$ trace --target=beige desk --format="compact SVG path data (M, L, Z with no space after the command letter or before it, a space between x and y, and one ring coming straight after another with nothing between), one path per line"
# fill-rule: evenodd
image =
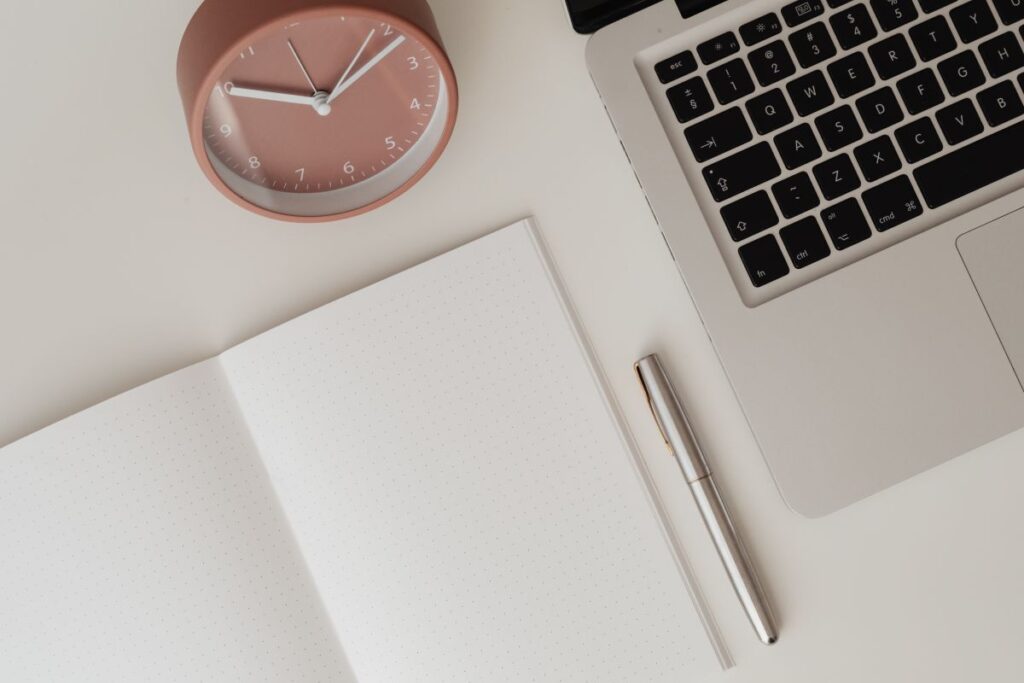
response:
M451 148L433 173L412 192L380 211L346 223L307 228L278 224L244 214L213 192L190 157L173 76L177 42L197 0L90 3L62 0L5 6L0 75L5 93L0 132L0 445L92 404L215 353L266 328L523 216L537 216L605 369L650 463L738 666L720 680L757 683L1018 681L1023 675L1024 553L1024 433L1018 433L833 516L812 523L787 510L776 492L585 70L582 39L570 32L558 0L432 0L462 83L463 111ZM782 641L770 650L756 642L707 541L686 490L663 451L630 374L633 360L651 350L661 352L687 396L701 396L697 417L712 457L781 616Z

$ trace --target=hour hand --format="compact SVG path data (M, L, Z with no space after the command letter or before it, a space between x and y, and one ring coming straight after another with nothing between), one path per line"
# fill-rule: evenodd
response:
M306 96L267 90L249 88L237 86L233 86L227 91L230 96L237 97L278 102L283 103L303 105L311 107L323 116L330 112L330 108L326 101L326 96L322 94L311 96Z

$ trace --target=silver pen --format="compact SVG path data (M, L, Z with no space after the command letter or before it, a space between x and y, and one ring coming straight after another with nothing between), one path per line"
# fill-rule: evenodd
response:
M712 478L709 466L690 425L689 421L657 356L652 354L636 363L635 369L645 392L652 413L666 443L677 461L688 484L734 589L760 640L769 645L777 641L778 635L773 616L763 591Z

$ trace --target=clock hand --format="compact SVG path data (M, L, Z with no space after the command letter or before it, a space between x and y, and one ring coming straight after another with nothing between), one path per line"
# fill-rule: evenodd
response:
M405 36L399 36L379 53L358 70L348 79L340 83L331 94L327 102L331 102L356 82L405 41Z
M305 96L273 91L233 86L227 91L230 96L284 103L311 106L321 117L330 114L331 108L327 101L326 93L318 93L313 96Z
M352 70L376 32L376 29L372 29L336 84L334 89L328 99L329 102L333 101L338 95L349 74Z
M290 38L287 42L288 46L305 78L311 87L314 94L318 93L318 89L314 83L307 69L300 58L298 53Z

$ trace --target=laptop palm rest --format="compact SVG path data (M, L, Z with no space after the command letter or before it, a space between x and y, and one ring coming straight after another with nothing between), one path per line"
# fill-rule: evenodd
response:
M1019 380L1024 389L1024 209L1020 209L963 235L957 241L958 249Z

